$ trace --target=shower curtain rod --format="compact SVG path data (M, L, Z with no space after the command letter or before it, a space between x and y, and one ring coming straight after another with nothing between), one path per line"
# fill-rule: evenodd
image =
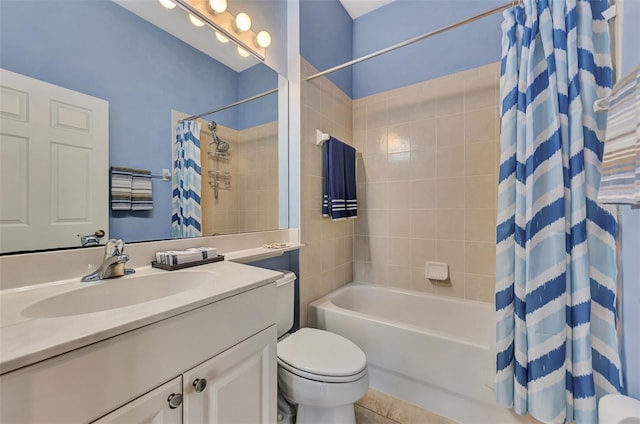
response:
M177 122L181 123L185 121L189 121L197 119L211 114L225 110L248 102L277 92L279 88L275 88L242 100L241 100L220 108L197 115L191 116L180 120Z
M306 82L343 69L384 54L409 45L433 36L467 24L507 9L513 7L522 3L522 0L516 0L474 16L421 35L366 55L312 75L306 78Z

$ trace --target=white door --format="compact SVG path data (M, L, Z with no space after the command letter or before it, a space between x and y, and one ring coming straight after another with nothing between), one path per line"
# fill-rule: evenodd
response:
M94 424L180 424L182 421L182 377L176 377L176 378L127 404L94 422Z
M263 331L183 374L184 414L184 422L192 424L199 423L222 423L226 424L237 423L248 424L275 423L277 410L277 389L276 330L274 325Z
M107 101L90 96L9 71L0 68L0 252L76 246L80 245L78 234L92 234L97 230L108 232L108 188L108 140L109 106Z

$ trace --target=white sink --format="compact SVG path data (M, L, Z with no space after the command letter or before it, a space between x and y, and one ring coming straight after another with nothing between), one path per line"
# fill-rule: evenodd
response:
M120 308L151 301L170 296L211 284L213 276L211 272L197 271L188 271L184 272L171 272L143 275L134 275L121 278L106 279L75 290L59 294L42 300L28 306L22 312L23 316L38 318L50 318L85 314Z

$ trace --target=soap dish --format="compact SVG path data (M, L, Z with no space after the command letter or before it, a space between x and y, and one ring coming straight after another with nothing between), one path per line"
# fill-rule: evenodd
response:
M448 272L448 267L447 263L441 262L437 262L427 261L425 269L425 277L431 280L442 281L447 280L449 275Z
M173 271L193 267L206 264L223 261L225 257L222 255L218 255L215 257L197 261L180 264L170 265L160 263L156 261L151 262L152 267L168 271Z

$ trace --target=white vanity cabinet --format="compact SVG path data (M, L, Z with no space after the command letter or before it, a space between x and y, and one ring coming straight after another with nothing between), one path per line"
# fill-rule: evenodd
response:
M276 355L275 328L272 327L183 374L183 386L184 402L183 409L184 423L246 423L257 424L276 423L276 391L272 390L271 384L277 378L276 369Z
M94 424L146 424L150 423L157 424L182 424L182 378L178 377L135 400L123 406L104 417L94 422Z
M123 406L94 422L94 424L140 424L144 423L165 424L194 423L249 423L254 424L275 422L276 395L271 386L276 377L273 365L276 360L275 328L271 327L186 372L180 376Z
M161 423L238 422L264 423L276 421L277 373L276 350L276 286L272 282L163 319L159 321L13 371L0 375L0 423L86 423L96 421L100 423L147 422ZM182 395L182 403L172 410L167 400L173 393ZM194 379L207 379L206 387L199 394L193 384Z

